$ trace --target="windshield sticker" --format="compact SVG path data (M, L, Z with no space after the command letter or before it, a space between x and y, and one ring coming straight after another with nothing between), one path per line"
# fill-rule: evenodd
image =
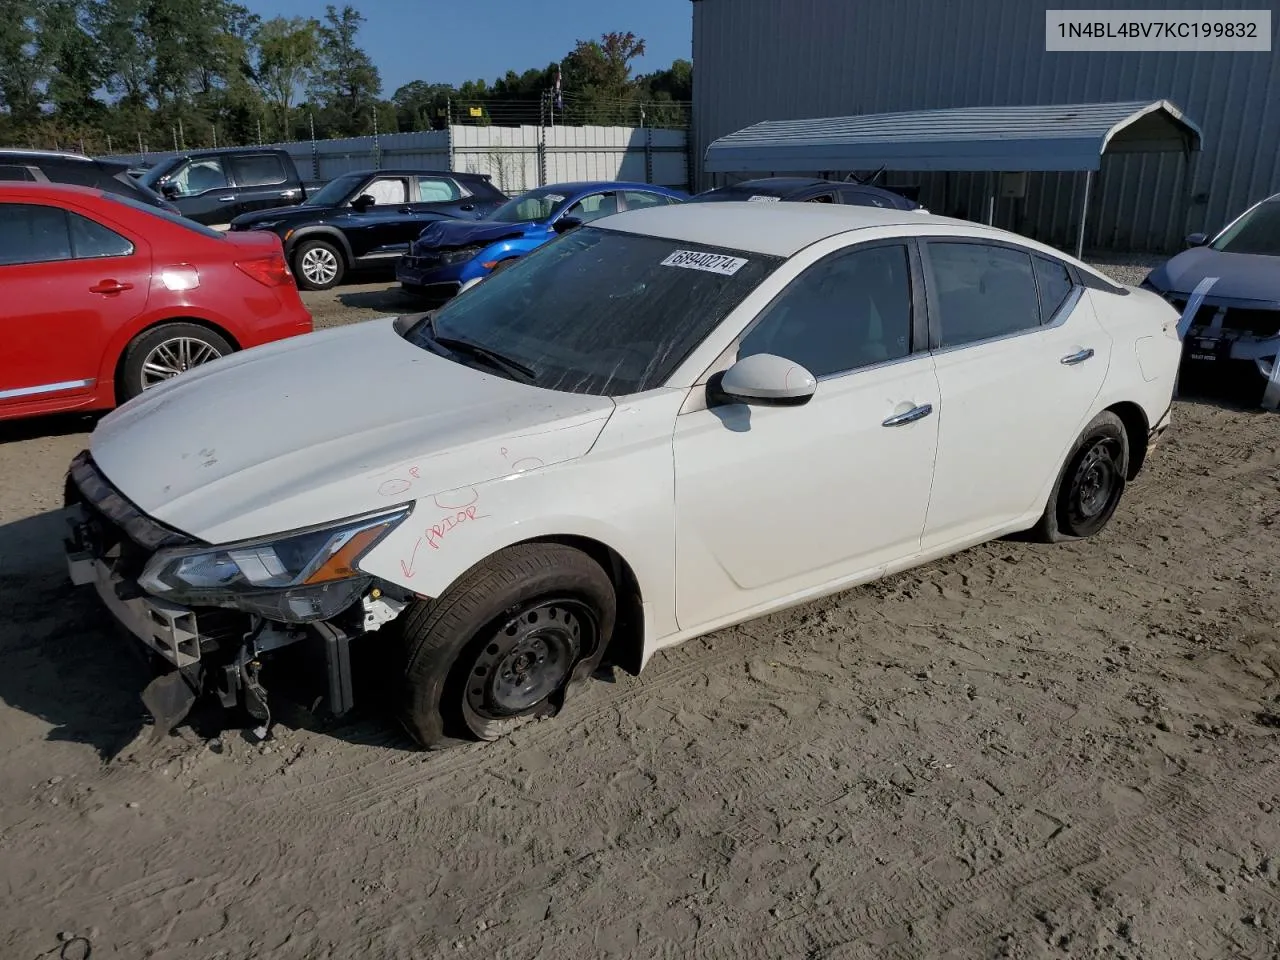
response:
M544 198L548 200L553 204L557 204L562 202L566 199L564 196L556 194L545 194Z
M747 202L779 202L780 198L775 196L761 195L752 195L747 198Z
M747 259L723 255L678 250L661 261L662 265L698 270L732 276L748 263Z

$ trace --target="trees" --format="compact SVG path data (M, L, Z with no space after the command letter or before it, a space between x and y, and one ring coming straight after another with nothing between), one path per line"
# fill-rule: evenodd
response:
M80 146L98 153L265 141L309 135L312 118L317 136L355 136L378 131L441 129L449 123L537 124L548 120L557 75L562 79L562 106L554 112L555 123L637 124L642 116L651 124L687 123L693 65L680 59L667 68L635 77L635 62L645 54L645 40L628 31L577 42L561 61L455 85L420 79L401 85L385 101L379 67L359 42L365 18L354 4L326 5L323 17L262 18L237 0L0 0L0 143L52 147Z
M290 111L298 94L315 68L319 45L319 23L313 19L275 17L261 24L254 36L257 55L253 70L253 76L266 101L273 109L278 132L283 137L287 137L290 129Z

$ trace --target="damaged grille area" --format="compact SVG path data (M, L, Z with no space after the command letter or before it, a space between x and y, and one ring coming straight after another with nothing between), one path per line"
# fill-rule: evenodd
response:
M1273 310L1225 306L1206 302L1201 305L1191 323L1192 328L1207 328L1212 326L1218 313L1222 310L1221 329L1262 338L1268 338L1280 335L1280 310ZM1180 311L1184 310L1188 299L1180 297L1169 297L1171 304Z

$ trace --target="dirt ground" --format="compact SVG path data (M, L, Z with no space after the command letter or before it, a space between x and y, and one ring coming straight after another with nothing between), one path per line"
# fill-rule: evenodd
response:
M1185 398L1176 404L1174 427L1106 533L1094 541L1049 547L1004 541L659 654L642 678L594 684L559 716L497 744L423 755L376 709L339 724L286 723L263 745L235 731L207 738L186 727L159 746L147 746L138 694L144 679L94 600L70 588L61 559L57 516L63 470L88 437L81 419L0 427L0 779L0 957L186 960L269 958L840 958L1273 958L1280 955L1280 499L1280 417ZM404 309L383 283L309 297L321 324Z

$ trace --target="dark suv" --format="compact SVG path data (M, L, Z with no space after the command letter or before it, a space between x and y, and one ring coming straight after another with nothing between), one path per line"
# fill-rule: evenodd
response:
M179 212L174 205L128 174L129 166L118 162L94 159L79 154L32 150L0 149L0 181L17 181L43 183L64 183L94 188L128 197L173 213Z
M337 286L348 272L376 268L391 270L428 223L442 219L477 219L506 202L508 197L492 185L488 175L447 171L384 169L347 173L331 181L299 205L274 208L238 216L230 222L231 231L268 230L280 237L297 283L302 289L321 290Z

